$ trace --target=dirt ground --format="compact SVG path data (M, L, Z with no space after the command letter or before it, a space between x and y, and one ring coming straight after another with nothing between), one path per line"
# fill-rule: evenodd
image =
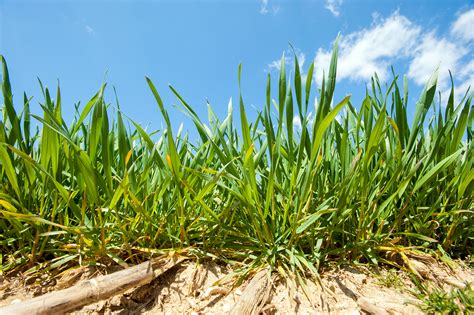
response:
M269 274L265 270L251 276L236 288L231 268L212 261L207 261L200 264L189 260L172 268L148 284L113 297L84 307L72 314L233 314L246 313L277 314L424 314L418 306L420 301L414 294L416 287L405 272L387 268L375 269L356 265L336 266L322 272L320 279L307 279L304 287L298 285L294 279ZM71 269L56 277L43 273L41 277L16 276L1 278L0 297L0 307L14 303L19 303L30 298L69 287L82 281L121 269L121 267L104 269L93 267L79 267ZM426 283L440 287L447 291L457 287L461 287L468 283L474 288L474 271L461 262L454 270L433 260L413 259L412 265Z

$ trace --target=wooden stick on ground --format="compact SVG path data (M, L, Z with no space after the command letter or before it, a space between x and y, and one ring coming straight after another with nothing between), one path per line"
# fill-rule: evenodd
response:
M162 259L153 260L110 274L85 281L66 289L49 293L21 302L13 304L0 308L0 315L15 314L15 315L52 314L62 314L99 301L124 292L129 289L147 284L157 277L176 265L182 262L185 258L179 258L171 260Z
M243 293L237 302L230 311L230 315L242 315L258 314L268 301L270 297L271 293L271 280L268 274L268 270L265 269L258 272L252 279L245 289Z

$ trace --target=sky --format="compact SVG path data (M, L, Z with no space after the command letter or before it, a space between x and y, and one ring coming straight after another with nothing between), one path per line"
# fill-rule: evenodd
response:
M32 110L38 112L43 99L37 77L54 92L59 82L61 88L63 112L67 123L72 121L75 103L85 104L96 92L104 80L108 83L106 98L113 111L116 106L113 90L115 86L122 112L151 131L163 128L163 120L144 78L150 76L161 95L175 127L184 122L186 130L193 132L193 126L181 111L180 104L167 85L172 85L203 119L207 121L207 101L219 117L225 117L230 97L234 100L234 110L237 115L238 97L237 68L242 63L242 95L251 118L264 107L267 74L271 75L274 92L276 90L281 57L285 52L287 67L293 67L291 44L295 49L304 76L311 62L315 63L315 91L321 80L323 70L328 68L332 45L337 33L341 34L335 101L351 93L354 106L359 106L370 78L376 72L384 85L392 80L391 65L399 76L406 75L409 81L409 113L413 113L416 101L423 86L435 69L439 66L439 91L444 98L450 87L449 69L455 78L456 94L458 100L470 85L474 87L474 5L472 1L453 0L449 1L429 0L408 1L328 0L288 1L264 0L220 1L51 1L0 0L0 52L7 61L16 106L21 110L23 93L33 97Z

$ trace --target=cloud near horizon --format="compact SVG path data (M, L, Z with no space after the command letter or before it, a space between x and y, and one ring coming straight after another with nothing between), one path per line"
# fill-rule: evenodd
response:
M376 73L381 81L386 81L391 77L390 66L400 60L406 62L408 66L407 76L416 84L420 86L424 85L433 72L439 67L439 75L438 82L440 91L446 90L450 87L449 69L457 81L457 90L466 91L469 85L474 87L474 63L470 57L473 53L473 42L474 8L460 14L452 24L450 32L444 36L437 35L436 31L427 31L396 11L384 19L374 14L374 21L370 28L340 36L338 67L338 78L342 80L347 79L353 81L368 81ZM317 82L321 82L323 71L327 72L331 56L331 49L319 48L315 56L315 74Z
M408 56L415 45L418 37L421 31L419 27L415 25L405 17L400 15L396 12L389 17L378 24L374 24L371 29L366 29L341 36L339 45L338 76L341 79L349 79L354 81L365 80L369 80L376 71L381 80L385 80L388 76L390 63L394 59ZM322 69L326 69L326 74L331 57L331 49L327 50L321 48L316 53L315 60L316 78L319 83L322 78Z

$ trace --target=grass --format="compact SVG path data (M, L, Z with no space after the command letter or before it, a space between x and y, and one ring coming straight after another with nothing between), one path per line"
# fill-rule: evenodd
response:
M387 287L387 288L404 289L405 285L400 277L397 272L393 269L388 269L386 273L382 274L379 274L377 278L376 284Z
M239 120L235 122L232 101L225 120L220 121L209 107L209 122L203 122L174 87L169 86L198 130L199 140L192 142L181 132L174 134L166 107L150 78L146 79L167 127L157 132L147 133L141 126L124 117L116 100L116 113L104 98L105 83L84 107L75 106L75 119L69 124L63 120L60 87L55 93L43 87L42 115L36 115L30 112L30 98L25 94L22 108L14 105L6 62L2 56L2 87L3 101L0 125L0 241L3 272L37 267L46 261L51 269L73 262L85 263L111 259L118 263L139 261L154 253L173 251L217 257L241 267L244 272L262 265L269 265L282 274L316 272L325 261L340 260L387 263L385 252L403 252L414 249L456 257L472 256L474 218L473 213L473 123L472 93L461 96L455 105L454 86L446 103L436 103L437 73L432 76L415 104L408 104L407 80L396 77L383 88L375 76L362 104L353 104L348 96L340 100L333 99L336 80L338 47L336 39L329 70L318 91L314 91L312 64L304 81L296 57L294 71L288 76L283 58L277 83L268 76L265 104L254 120L248 121L242 92L238 99ZM295 114L301 118L301 129L292 126ZM407 114L409 105L416 107L413 120ZM32 128L31 120L39 121L40 129ZM315 96L317 100L314 109L309 103ZM278 99L270 99L274 88ZM238 78L240 87L241 69L239 65Z
M474 311L474 290L469 285L464 289L454 289L449 292L446 292L439 288L433 288L429 289L419 282L417 285L419 292L417 295L422 302L418 307L429 314L472 314Z

